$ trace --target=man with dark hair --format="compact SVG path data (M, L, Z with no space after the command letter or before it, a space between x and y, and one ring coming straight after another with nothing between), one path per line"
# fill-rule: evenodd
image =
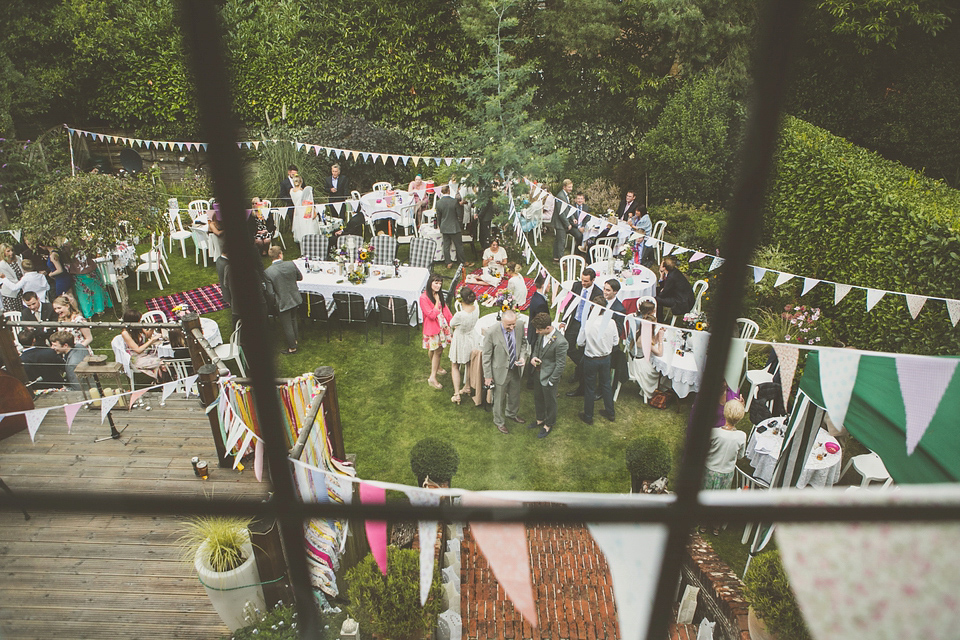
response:
M43 388L58 388L64 386L64 361L52 348L41 346L35 346L37 332L32 328L25 328L18 335L18 340L24 349L20 356L28 381L43 380L36 387Z
M324 190L330 203L342 202L346 200L350 193L349 182L347 176L341 174L341 168L339 164L335 164L331 166L331 175L324 178Z
M566 235L573 227L569 210L565 205L570 205L570 194L573 188L573 182L566 178L563 182L561 190L555 195L555 204L551 224L554 230L555 235L553 256L554 262L559 262L565 251Z
M617 279L611 278L604 283L603 294L607 308L614 313L614 321L617 327L618 336L621 341L626 337L625 326L626 309L618 297L621 285ZM626 359L622 350L615 348L611 354L611 369L614 375L614 390L617 382L621 382L627 378Z
M41 302L35 291L28 291L23 293L22 297L23 303L21 310L21 319L24 321L39 322L57 322L59 319L50 302ZM42 338L44 343L48 342L51 334L57 330L52 327L50 328L38 329L38 339Z
M541 313L550 314L550 310L549 303L541 292L544 283L541 275L534 279L534 292L529 300L528 313L528 317L532 319ZM538 336L531 319L527 332L527 340L532 349ZM531 373L528 377L527 382L527 388L532 389L534 385L534 379L537 374L531 367Z
M695 301L692 287L685 275L676 268L676 259L672 256L668 256L663 259L659 269L660 277L656 294L658 321L663 322L665 308L669 307L674 316L682 316L692 309Z
M629 219L638 206L635 197L635 192L631 190L626 192L625 197L621 200L617 210L617 215L620 219L625 221Z
M466 263L462 241L462 230L460 217L458 213L458 201L450 195L450 185L442 185L441 190L441 197L436 203L435 207L437 217L439 221L439 229L443 238L442 245L443 257L449 270L453 265L450 252L450 246L452 242L456 252L457 260L471 266Z
M564 319L560 326L569 345L573 345L568 351L568 355L576 364L574 380L577 384L576 390L565 393L569 397L579 396L583 394L583 381L582 360L583 350L576 346L582 323L589 300L595 296L602 294L600 288L595 285L596 272L588 266L581 274L580 281L574 284L571 291L572 295L562 310L560 317Z
M298 351L298 332L296 312L303 300L296 283L304 278L298 268L291 262L284 262L282 252L279 246L273 245L268 251L268 255L273 262L264 270L264 275L272 290L276 304L278 315L278 321L282 329L286 342L287 348L286 353L293 354Z
M538 438L545 438L556 424L558 387L564 369L568 347L567 341L561 333L552 326L549 314L542 312L535 315L531 322L531 327L536 331L537 339L533 346L531 362L534 368L534 396L536 416L536 423L531 427L539 427Z
M593 424L593 412L598 383L604 407L599 413L610 421L615 421L610 372L611 354L619 340L616 325L602 295L598 295L591 300L594 304L587 313L587 318L578 338L577 345L584 348L583 362L584 380L584 410L579 414L580 420L587 424Z
M75 372L76 366L82 362L89 353L87 349L79 349L75 348L75 338L73 334L69 332L60 330L53 333L50 337L51 348L63 359L65 376L68 388L77 390L81 389L81 383Z
M281 181L279 190L280 194L280 199L284 201L284 204L288 203L292 204L290 192L294 186L294 179L298 174L298 167L292 164L288 166L287 177Z

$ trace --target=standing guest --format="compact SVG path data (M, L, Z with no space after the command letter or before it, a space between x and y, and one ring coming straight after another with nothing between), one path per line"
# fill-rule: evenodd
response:
M14 290L8 286L18 283L23 276L21 260L14 252L13 248L7 244L0 244L0 295L2 295L3 311L12 311L19 310L22 306L22 295L20 290Z
M524 279L520 272L521 268L519 264L515 263L507 267L505 274L508 279L506 292L512 295L515 306L518 309L526 304L527 294L527 287Z
M551 222L555 235L553 256L554 262L559 262L560 257L564 256L567 231L572 230L572 225L569 212L565 212L565 205L570 205L570 194L573 188L573 184L571 180L565 179L562 184L562 188L555 196L555 207Z
M470 394L472 386L478 384L469 378L471 356L473 351L477 347L474 329L479 318L479 308L476 304L476 294L469 287L463 286L460 290L461 309L454 314L450 323L453 334L450 346L449 355L452 366L451 372L454 389L454 394L450 401L460 405L462 394ZM464 386L460 387L460 365L465 365L465 373Z
M659 269L660 277L657 290L656 298L658 313L658 319L661 323L664 318L664 308L669 307L674 316L682 316L692 309L695 301L693 290L686 276L677 269L675 257L667 256L662 261Z
M728 400L724 407L724 425L712 429L710 445L706 460L702 486L702 490L723 489L730 489L735 473L736 463L739 458L745 455L746 445L746 433L737 429L736 425L744 416L744 404L738 399ZM712 530L714 536L719 535L720 530L718 526Z
M218 203L214 203L211 209L207 210L207 220L206 222L208 234L207 240L211 259L215 261L218 260L222 252L222 248L226 245L225 231L223 227Z
M562 334L552 326L549 313L541 312L534 316L531 323L537 337L533 347L531 362L534 368L534 396L536 416L536 422L534 426L540 428L537 438L545 438L556 424L557 414L558 386L565 366L568 344Z
M44 245L41 247L48 252L46 261L47 271L47 277L54 279L54 297L70 292L73 282L73 278L66 270L61 260L58 249L52 246Z
M620 203L617 210L617 215L620 219L625 221L631 218L637 208L637 203L635 199L635 191L627 191Z
M145 328L132 325L140 322L142 314L132 308L123 313L123 321L130 324L120 332L127 352L131 357L131 367L147 375L155 380L159 380L165 376L166 368L157 353L157 345L163 339L160 331L156 331L151 328Z
M660 382L660 373L656 370L651 361L653 356L661 357L663 353L664 335L666 330L663 326L658 328L651 327L652 333L650 351L651 358L645 355L641 347L641 332L647 330L642 323L637 322L635 330L628 332L627 339L627 344L629 356L628 368L633 378L641 388L641 395L647 402L659 388ZM651 323L656 323L656 304L650 300L644 300L638 307L637 316Z
M328 198L328 202L335 203L345 201L350 194L349 183L347 176L341 174L341 168L339 164L335 164L331 166L331 175L324 178L324 191Z
M427 185L423 180L421 175L417 174L414 180L409 183L408 190L413 199L414 205L414 214L418 230L422 220L422 213L429 205L429 195L426 191Z
M615 277L606 281L603 286L603 296L607 307L613 314L614 321L617 327L618 336L621 341L625 338L625 330L626 310L623 304L617 297L621 287L620 283ZM614 376L613 387L627 378L626 361L625 355L621 349L614 349L611 355L611 366Z
M18 340L24 349L20 356L28 381L42 380L37 386L41 388L58 388L64 386L64 361L52 348L44 346L36 346L37 332L32 328L24 328L18 335Z
M101 313L108 308L112 308L113 304L103 284L95 261L87 255L78 254L69 263L68 270L73 276L73 292L76 298L78 308L86 318L91 318L95 315Z
M549 304L542 292L544 281L541 276L534 280L534 292L530 298L530 303L528 309L528 317L532 320L528 327L527 336L528 342L532 348L537 338L537 333L533 326L532 321L539 313L550 313L550 309Z
M9 283L3 277L3 289L7 292L3 295L15 296L30 291L36 293L42 302L48 299L49 284L45 276L41 273L35 270L34 263L28 259L24 259L20 264L23 275L18 281Z
M56 298L52 304L52 308L57 315L60 322L68 322L75 323L86 322L86 318L79 311L72 297L63 295ZM92 355L92 351L89 346L93 342L92 333L89 327L73 327L63 329L74 335L75 340L75 344L86 348Z
M57 322L59 319L51 304L47 302L41 302L36 293L32 291L28 291L23 294L23 305L20 310L22 320L36 322ZM50 337L56 330L55 328L48 328L38 331L44 342L48 341Z
M599 413L609 421L615 421L610 374L611 368L611 354L619 340L616 326L611 313L605 306L605 300L602 295L592 298L594 305L589 311L587 319L579 336L577 345L584 348L583 365L585 387L583 411L578 415L585 424L593 424L593 412L598 383L604 407Z
M451 315L443 300L443 280L439 274L432 274L429 278L424 292L419 299L419 303L423 320L423 348L429 351L431 362L431 372L427 382L436 389L442 389L442 384L437 381L437 375L446 373L440 366L443 348L449 344L452 338L452 332L450 327Z
M589 207L585 204L585 195L581 192L577 192L573 205L575 218L575 226L577 227L582 239L582 234L584 227L585 220L590 211Z
M292 202L291 192L295 186L295 180L298 176L298 167L292 164L288 166L287 176L281 181L279 190L280 194L280 200Z
M580 281L574 284L571 291L572 295L560 315L566 320L559 325L569 345L568 354L576 365L574 379L578 388L565 394L569 397L581 396L584 392L582 363L583 351L577 344L582 322L585 318L585 312L589 301L595 296L601 294L601 289L594 284L596 272L588 266L581 274Z
M236 309L233 305L231 267L226 247L225 245L215 263L221 295L222 299L226 306L231 307L231 326L235 327L240 318Z
M462 240L462 229L458 209L458 201L450 195L449 185L442 185L441 190L441 198L437 201L435 209L439 222L439 229L443 237L442 246L444 259L449 270L453 265L450 250L450 246L452 242L459 262L464 262L466 266L472 266L471 262L466 264Z
M494 424L501 433L508 434L505 424L506 419L522 424L526 421L518 415L521 371L525 363L527 344L523 338L523 324L517 329L518 317L513 310L502 312L500 324L492 326L485 335L482 350L482 361L484 382L488 387L493 385L493 416Z
M69 389L80 390L83 385L75 372L76 366L82 362L90 354L89 351L83 348L75 348L75 340L73 334L66 331L56 331L50 337L51 348L63 359L65 379Z
M298 351L298 339L297 310L302 302L302 298L296 283L304 278L298 268L291 262L284 262L284 256L279 246L270 246L268 254L272 262L264 271L265 278L271 285L275 299L279 323L283 331L287 347L286 353L293 354Z

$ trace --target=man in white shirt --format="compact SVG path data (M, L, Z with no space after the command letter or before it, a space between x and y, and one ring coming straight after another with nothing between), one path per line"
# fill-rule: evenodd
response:
M601 294L590 300L593 304L587 314L587 319L576 343L584 348L584 353L582 362L585 382L584 399L584 409L579 415L581 421L587 424L593 424L593 413L598 379L604 407L599 413L611 422L615 419L611 382L611 354L619 341L618 329L612 314L606 307L607 302Z
M17 292L35 292L41 303L48 302L48 296L49 284L46 277L41 273L35 271L33 261L26 259L21 262L21 268L23 272L23 276L19 281L10 283L5 281L2 283L4 294L10 297L15 296Z

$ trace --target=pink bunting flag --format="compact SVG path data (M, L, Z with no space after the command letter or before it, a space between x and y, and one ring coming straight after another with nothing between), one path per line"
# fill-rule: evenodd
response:
M780 366L781 386L784 408L789 406L789 398L795 373L798 365L799 349L796 345L792 345L776 343L772 346L779 360Z
M69 435L72 431L72 423L79 410L86 402L77 402L79 403L74 403L64 406L68 431Z
M937 410L948 385L951 381L959 361L954 358L927 357L900 354L895 357L898 376L906 414L906 454L911 455L922 438Z
M262 482L264 455L264 445L262 440L258 438L255 444L254 473L257 480Z
M147 392L147 389L141 389L139 390L133 391L130 395L128 406L128 411L131 410L135 402Z
M695 251L689 260L689 262L692 262L700 260L707 256L708 255L704 253L699 251Z
M383 575L387 575L387 527L385 521L379 521L365 520L365 526L366 536L373 555ZM360 481L359 486L359 492L361 503L366 504L385 504L385 490Z
M531 580L529 551L525 527L522 523L470 522L471 532L479 548L486 558L495 577L518 611L534 628L539 627ZM468 493L461 498L463 506L483 507L516 506L517 503L499 500Z

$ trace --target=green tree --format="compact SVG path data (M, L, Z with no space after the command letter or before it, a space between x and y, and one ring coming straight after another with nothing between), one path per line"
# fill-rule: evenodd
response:
M822 0L816 8L828 21L831 31L836 34L850 36L862 54L868 53L879 44L895 48L902 31L917 29L928 35L935 35L944 30L951 21L951 15L957 12L957 6L945 0L912 0L908 3L901 0Z
M166 215L160 204L160 200L148 177L121 179L105 174L79 174L50 184L38 197L27 204L21 217L22 231L36 242L55 246L68 245L71 253L98 256L109 256L117 243L132 238L142 238L166 228ZM122 306L125 311L129 305L125 281L119 280Z

